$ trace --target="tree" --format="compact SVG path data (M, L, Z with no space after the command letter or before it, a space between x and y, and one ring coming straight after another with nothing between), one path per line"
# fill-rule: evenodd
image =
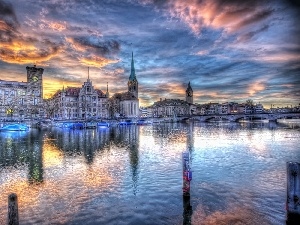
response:
M247 101L246 99L246 105L250 107L253 107L254 105L254 103L252 99L248 99Z
M246 102L246 108L245 106L246 112L247 113L253 113L254 111L254 103L252 99L248 99Z

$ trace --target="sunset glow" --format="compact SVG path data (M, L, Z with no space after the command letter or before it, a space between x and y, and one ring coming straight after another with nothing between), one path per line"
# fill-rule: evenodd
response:
M7 0L0 0L0 57L1 79L5 80L26 81L26 67L35 65L44 68L44 98L49 97L64 85L80 87L87 78L87 67L90 67L90 77L95 87L104 90L108 81L110 94L127 91L127 83L130 72L131 52L134 52L136 74L139 84L139 97L141 106L147 106L162 98L184 99L186 86L190 81L194 91L194 103L222 102L231 101L244 102L250 98L255 102L260 102L268 108L271 104L284 105L298 105L300 93L300 46L299 39L300 29L298 25L300 6L291 0L252 1L195 0L156 1L152 0L96 1L46 1L38 0L33 2L22 0L17 1Z

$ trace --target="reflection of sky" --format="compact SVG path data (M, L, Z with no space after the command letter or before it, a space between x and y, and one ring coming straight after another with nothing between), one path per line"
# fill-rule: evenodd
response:
M36 221L42 219L39 215L44 215L43 218L47 222L47 215L51 216L50 220L54 223L64 223L70 220L70 217L80 209L81 205L90 199L89 192L102 192L109 191L112 186L117 186L117 183L121 181L122 177L117 176L116 168L123 172L121 160L117 160L112 155L105 158L97 158L94 162L92 166L87 165L83 156L71 157L65 157L61 151L54 145L46 141L43 148L44 182L38 185L29 185L27 178L26 169L20 170L8 168L1 170L0 196L2 196L0 203L0 208L3 213L6 207L7 201L5 197L12 192L16 193L19 197L19 212L22 216L19 221ZM6 219L2 213L0 219L1 225ZM31 210L40 212L32 216ZM105 163L106 159L110 163ZM118 163L117 167L114 161ZM5 176L1 177L3 173ZM46 208L42 206L47 206ZM39 210L35 209L40 208Z
M87 67L90 66L90 76L95 87L105 90L108 81L111 94L125 90L130 71L130 63L131 51L134 51L136 72L138 79L141 105L148 105L161 98L184 98L184 92L189 80L194 90L194 101L199 103L233 101L243 101L250 98L257 102L265 103L268 108L271 104L284 105L299 104L299 32L299 6L293 0L276 0L268 1L252 0L234 1L212 0L176 0L156 1L152 0L96 1L54 1L0 0L0 66L6 79L11 80L25 81L26 77L25 67L34 64L45 68L44 77L45 96L52 94L63 85L68 86L80 86L87 77Z
M191 144L193 178L191 192L191 201L194 211L192 218L195 223L200 220L199 224L215 224L219 221L247 221L251 224L270 224L268 216L273 214L279 224L284 221L285 181L285 162L292 159L299 160L299 134L297 130L280 128L270 129L266 127L260 128L248 128L240 126L233 128L226 125L210 126L210 125L169 124L146 126L134 126L118 128L110 128L104 132L97 130L68 132L58 129L43 135L43 150L42 154L43 176L43 183L29 185L28 180L28 170L26 166L0 168L0 223L6 220L7 195L11 192L17 192L19 199L21 221L35 223L40 220L62 223L72 222L77 223L94 220L106 224L110 221L122 221L128 224L133 224L142 221L150 221L155 224L160 221L168 221L161 224L175 224L182 220L182 176L181 153ZM90 145L90 135L102 138L98 141L107 142L107 136L111 137L105 146L100 143L92 146L93 158L92 162L87 162L84 148ZM60 142L75 142L80 137L82 145L76 154L70 154L70 147ZM32 215L38 209L39 213Z

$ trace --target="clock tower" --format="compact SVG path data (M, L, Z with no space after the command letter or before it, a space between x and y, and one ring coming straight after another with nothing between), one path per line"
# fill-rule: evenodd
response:
M43 92L42 77L44 69L42 68L37 68L35 64L33 67L26 67L27 73L27 103L31 105L39 105L43 100Z
M189 81L188 86L186 90L186 102L190 103L188 104L193 104L193 91L191 87L190 83Z

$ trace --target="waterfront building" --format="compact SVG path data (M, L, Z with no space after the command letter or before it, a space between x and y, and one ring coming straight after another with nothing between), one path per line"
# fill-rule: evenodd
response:
M99 89L95 89L88 75L87 81L80 87L68 87L63 89L56 92L53 97L49 101L49 105L48 107L49 111L52 107L53 111L47 116L57 119L84 119L82 120L91 119L108 119L108 86L106 93L105 93Z
M186 101L178 99L163 99L165 100L160 99L160 101L155 102L152 106L148 107L151 109L147 112L149 113L150 111L150 116L153 117L169 117L180 116L189 115L190 111L190 105Z
M146 117L144 118L148 117L148 109L143 107L142 107L138 110L140 110L140 117Z
M260 114L258 113L263 113L264 112L264 108L262 104L260 103L259 103L255 105L254 108L254 112Z
M39 117L44 115L43 106L43 77L42 77L44 70L43 68L38 68L34 65L33 67L26 67L27 73L27 82L10 81L0 80L0 119L15 119L34 118Z
M166 99L162 100L162 98L151 106L147 108L149 117L168 117L185 116L193 114L197 113L196 112L196 106L193 102L193 91L189 82L186 90L186 94L185 99L187 100L173 99Z
M109 116L112 118L137 118L139 115L139 109L138 88L138 82L136 77L134 64L133 53L132 54L131 67L131 71L127 85L128 85L128 90L127 92L119 93L114 94L109 100Z

